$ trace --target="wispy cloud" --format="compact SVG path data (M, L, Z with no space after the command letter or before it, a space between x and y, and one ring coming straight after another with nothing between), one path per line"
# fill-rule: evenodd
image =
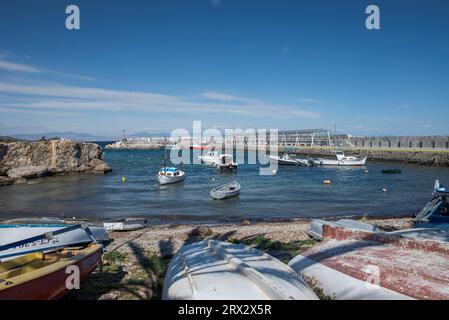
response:
M318 103L321 101L317 99L307 98L303 98L299 100L304 103Z
M37 68L27 65L10 62L2 60L0 60L0 69L3 70L16 72L35 73L41 73L42 71Z
M62 77L66 77L77 78L83 80L87 80L91 81L95 80L94 78L87 76L63 72L51 70L44 68L36 67L34 66L7 61L3 59L4 60L0 60L0 70L4 70L10 72L16 72L32 74L38 74L45 73Z
M0 92L8 94L7 99L0 99L0 107L7 108L43 110L69 110L73 111L80 110L86 111L95 110L117 112L124 111L173 113L173 112L196 113L214 113L236 114L249 117L281 117L316 118L320 117L319 113L301 109L295 106L275 104L254 99L234 96L215 92L203 93L199 95L203 100L181 98L177 96L147 92L113 90L91 87L84 87L57 85L29 85L0 82ZM211 100L204 102L204 98Z

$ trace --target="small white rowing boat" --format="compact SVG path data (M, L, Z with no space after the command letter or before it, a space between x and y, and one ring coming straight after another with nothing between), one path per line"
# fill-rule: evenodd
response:
M183 246L169 264L165 278L162 296L164 300L286 300L317 300L317 296L300 277L288 266L269 255L247 246L212 240L206 240Z
M241 186L240 185L237 181L234 181L227 184L217 187L210 191L210 194L213 198L218 200L230 198L239 195L240 193Z
M141 229L146 227L147 225L147 220L143 219L124 218L126 219L122 219L103 223L103 226L106 231L133 231Z

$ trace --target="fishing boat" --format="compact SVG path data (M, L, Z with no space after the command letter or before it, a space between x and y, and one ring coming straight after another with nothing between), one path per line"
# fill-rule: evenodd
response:
M41 252L35 252L0 263L0 300L44 300L57 299L63 296L69 289L66 284L68 277L73 276L73 272L74 266L78 267L79 273L80 281L84 281L96 268L100 264L103 251L102 246L97 244L91 244L84 247L68 247L63 249L45 253Z
M218 172L233 172L237 171L238 167L237 163L233 161L233 156L229 154L222 154L220 155L219 156L219 160L215 165L217 169Z
M198 157L202 163L215 165L215 164L220 162L220 156L218 152L219 151L215 151L211 150L212 151L208 151L207 153L200 156L198 156Z
M97 242L102 243L110 240L104 228L100 227L75 224L0 224L0 260L3 261L12 257L38 251L49 251L62 248L69 246L75 246L84 245L93 242ZM34 240L12 246L8 245L12 243L22 242L26 239L34 239Z
M380 231L378 228L370 224L355 220L349 219L342 219L335 221L328 221L317 219L312 219L309 230L308 231L308 235L313 238L320 241L323 240L323 225L332 226L337 226L350 229L363 231L376 232Z
M241 185L236 181L234 181L227 184L217 187L210 191L210 194L212 198L219 200L225 199L237 196L240 194Z
M346 156L343 151L339 150L335 152L336 156L337 159L326 159L322 158L313 160L312 159L313 165L334 166L361 166L365 165L367 158L368 157L362 157L364 158L352 156Z
M445 300L449 299L449 250L449 243L429 238L391 234L350 229L337 226L324 225L323 241L292 259L288 265L306 279L315 279L317 287L321 288L323 293L335 299L348 299L352 300L369 299L432 299Z
M162 296L164 300L297 300L317 300L317 296L299 276L288 266L269 255L251 247L213 240L207 240L184 245L170 262L165 276Z
M301 164L295 159L291 157L288 153L284 153L282 156L270 155L266 157L270 160L270 161L279 164L277 165L282 165L297 166Z
M160 185L165 185L177 183L183 181L185 178L185 172L181 170L174 167L167 167L166 143L166 139L164 142L164 164L163 168L160 169L157 175L157 179L158 179Z
M148 224L148 222L146 219L132 218L124 218L126 219L122 219L111 221L105 222L104 221L103 226L106 231L133 231L145 228Z

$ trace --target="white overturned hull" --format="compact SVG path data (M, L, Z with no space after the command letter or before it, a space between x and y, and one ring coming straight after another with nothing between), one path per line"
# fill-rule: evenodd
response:
M324 293L333 299L340 300L409 300L413 298L402 294L355 278L343 273L302 255L298 255L287 264L304 277L316 281L316 285L323 290Z
M211 240L207 240L183 246L172 260L167 270L164 283L162 298L166 300L288 300L316 300L317 296L293 270L278 260L258 250L246 246Z
M185 174L183 174L179 176L172 176L160 175L159 173L158 178L158 180L160 185L167 185L177 183L183 181L185 178Z
M92 242L93 240L84 229L79 228L67 232L55 235L50 239L43 239L28 243L24 245L14 247L7 250L0 251L0 256L4 257L13 254L25 254L29 251L42 250L52 250L56 248L60 248L70 246L75 246ZM28 225L0 225L0 246L41 235L47 233L54 232L72 226L71 224L57 225L29 224ZM105 242L109 240L109 238L104 228L91 226L89 229L94 239L98 242Z

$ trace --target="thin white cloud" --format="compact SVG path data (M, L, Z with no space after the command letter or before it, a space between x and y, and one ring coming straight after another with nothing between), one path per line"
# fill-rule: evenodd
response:
M27 65L10 62L2 60L0 60L0 69L3 70L16 72L35 73L41 73L42 71L37 68Z
M87 76L74 74L50 70L49 69L36 67L29 65L17 63L12 62L4 60L0 60L0 70L4 70L10 72L30 73L35 74L45 73L62 77L66 77L77 78L83 80L87 80L91 81L95 80L94 78Z
M299 100L304 103L318 103L321 101L317 99L307 98L303 98Z
M0 82L0 92L8 94L7 99L0 99L0 107L5 107L23 109L30 109L87 110L96 110L117 112L124 111L157 112L167 113L174 112L192 113L192 112L237 114L243 116L254 117L261 116L284 117L315 118L320 117L320 113L299 109L294 106L272 104L254 99L231 96L215 92L203 93L198 96L212 101L198 101L169 95L147 92L112 90L90 87L82 87L58 85L25 85Z

